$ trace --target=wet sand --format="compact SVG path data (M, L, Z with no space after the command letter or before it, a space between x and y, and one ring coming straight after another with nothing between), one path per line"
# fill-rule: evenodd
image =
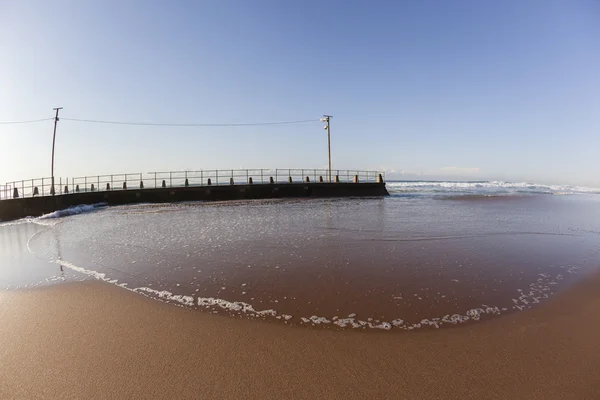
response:
M389 329L393 331L453 327L458 323L471 323L531 308L569 286L579 276L600 265L600 224L596 200L585 197L547 196L517 197L507 202L418 200L392 197L384 199L360 199L290 200L156 205L150 204L108 208L69 217L35 222L35 230L28 224L3 227L0 236L0 288L20 288L66 281L98 278L134 288L143 294L168 299L206 312L277 321L290 325L317 325L329 329Z
M595 274L533 309L454 329L422 331L396 335L383 332L333 331L214 316L151 300L115 286L98 282L84 282L13 292L0 292L0 395L1 399L66 398L193 398L218 399L263 398L316 399L322 398L443 399L599 399L600 392L600 274Z

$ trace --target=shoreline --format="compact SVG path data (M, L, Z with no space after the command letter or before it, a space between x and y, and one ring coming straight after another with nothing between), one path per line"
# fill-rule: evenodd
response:
M531 310L449 329L420 331L403 334L310 329L229 317L221 318L154 301L106 283L84 282L12 292L0 292L0 398L134 398L157 397L194 398L403 398L412 399L441 398L488 398L595 399L600 387L600 353L597 337L600 321L591 317L600 311L600 273L595 273Z

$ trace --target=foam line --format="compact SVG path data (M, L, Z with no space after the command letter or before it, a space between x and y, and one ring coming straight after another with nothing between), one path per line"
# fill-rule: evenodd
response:
M171 302L183 306L191 307L196 306L214 310L219 308L229 312L243 313L250 317L272 317L288 321L293 318L291 315L279 313L274 309L256 310L251 304L240 301L232 301L210 297L198 297L176 294L166 290L161 291L146 287L130 288L127 283L121 283L116 279L110 279L106 274L80 267L63 260L53 260L51 262L96 279L120 286L128 290L156 299ZM418 322L411 323L399 318L388 321L373 320L372 318L360 319L353 313L344 318L336 316L330 318L314 315L307 317L302 316L297 319L301 324L320 325L334 324L341 328L353 328L390 330L394 329L413 330L423 328L427 326L437 328L445 324L461 324L470 321L478 321L487 314L498 315L509 310L484 304L479 307L468 310L461 314L457 313L445 315L440 317L425 318ZM562 280L564 276L560 273L553 277L542 272L536 281L530 284L527 290L518 289L519 296L512 300L514 304L511 309L521 311L532 306L552 294L552 286L556 285L558 280ZM569 266L561 266L565 273L576 274L579 267Z

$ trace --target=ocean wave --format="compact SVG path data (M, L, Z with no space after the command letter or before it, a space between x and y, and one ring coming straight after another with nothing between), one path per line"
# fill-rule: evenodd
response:
M391 195L405 195L409 194L418 195L436 195L441 194L458 195L482 195L486 196L517 195L550 194L555 195L586 194L600 194L600 188L591 188L578 186L562 185L549 185L525 182L485 181L388 181L386 186Z
M64 209L55 211L51 213L45 214L38 218L38 219L42 220L47 219L58 218L80 214L90 212L95 210L99 208L107 206L107 203L103 202L104 203L97 203L90 205L82 205L74 206Z
M107 206L107 203L103 202L104 203L97 203L89 205L82 204L84 205L73 206L65 209L59 210L37 217L33 217L29 216L18 220L5 222L0 222L0 227L4 227L25 224L34 224L46 226L52 226L56 224L56 219L68 216L91 212L100 208Z

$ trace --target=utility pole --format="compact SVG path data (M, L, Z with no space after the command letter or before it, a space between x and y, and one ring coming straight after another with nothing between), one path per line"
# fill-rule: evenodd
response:
M51 177L51 195L55 195L55 190L54 171L54 163L55 143L56 133L57 123L59 120L58 116L59 112L59 110L63 109L63 107L58 107L60 108L53 108L56 112L54 123L53 143L52 146L52 156Z
M328 134L328 179L331 184L331 147L330 142L331 144L330 137L330 121L331 115L323 115L323 118L320 119L321 122L326 122L326 126L324 126L324 129L326 129Z

